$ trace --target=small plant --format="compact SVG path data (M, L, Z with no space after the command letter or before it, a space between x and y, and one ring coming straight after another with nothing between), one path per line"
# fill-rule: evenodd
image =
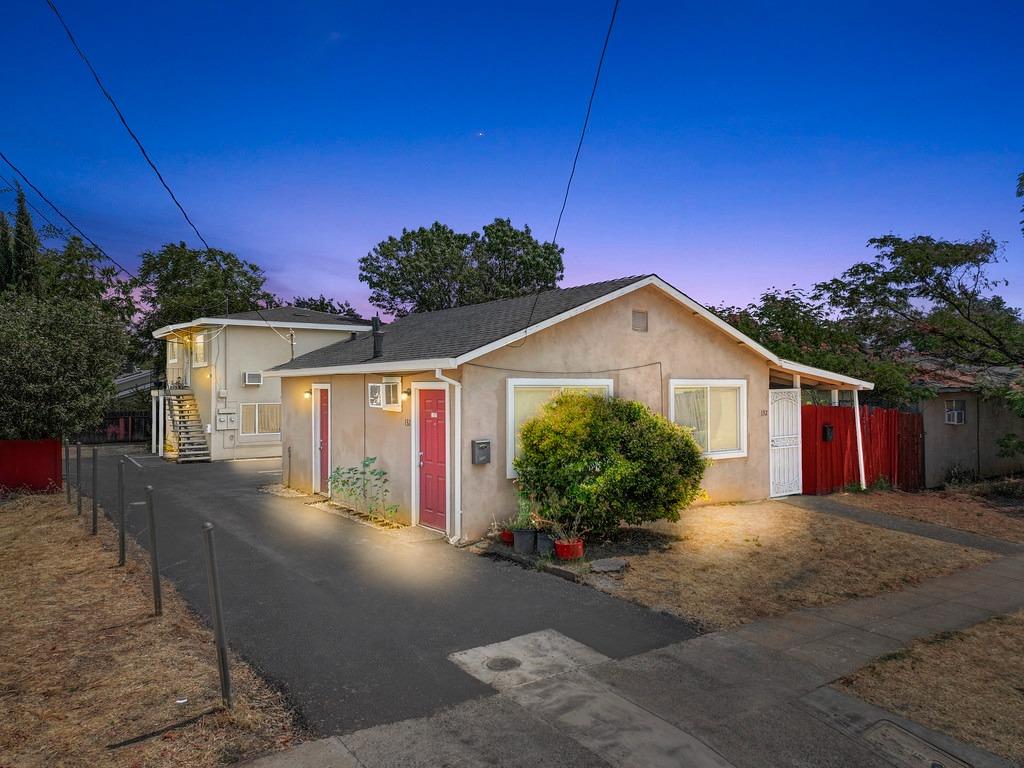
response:
M365 457L357 467L334 468L329 477L329 484L332 494L337 494L353 510L371 517L383 519L393 523L399 508L397 504L388 504L389 486L389 478L386 470L374 466L377 457Z
M886 476L881 475L869 486L869 490L874 491L891 491L893 487L892 484Z

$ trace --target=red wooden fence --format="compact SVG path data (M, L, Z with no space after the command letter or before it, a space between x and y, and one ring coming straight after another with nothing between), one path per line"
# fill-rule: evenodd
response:
M60 439L44 439L42 440L0 440L0 490L28 490L39 491L56 490L62 488L62 444Z
M802 405L802 435L803 493L808 494L827 494L859 482L855 421L853 408L827 405ZM921 414L900 412L896 410L861 406L861 419L864 448L865 481L869 486L882 479L904 491L915 491L923 488L923 422ZM824 439L827 431L831 431L831 440Z

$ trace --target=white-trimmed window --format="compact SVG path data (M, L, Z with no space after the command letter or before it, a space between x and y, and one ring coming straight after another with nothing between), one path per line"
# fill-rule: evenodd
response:
M534 378L508 378L507 383L507 400L506 449L507 478L516 478L513 462L519 451L519 438L522 425L539 414L543 405L565 390L592 392L609 396L613 394L613 383L612 379Z
M176 364L179 360L179 342L172 340L166 341L166 362L169 364Z
M700 380L672 379L670 383L670 420L691 430L694 438L706 456L720 459L747 456L747 381L739 379L720 379Z
M952 399L950 400L945 400L945 424L954 425L961 425L965 424L966 416L966 400L960 399Z
M241 435L279 435L281 430L281 403L244 403L240 405L241 415Z
M192 338L192 368L207 366L207 350L206 345L207 339L205 333L195 333Z

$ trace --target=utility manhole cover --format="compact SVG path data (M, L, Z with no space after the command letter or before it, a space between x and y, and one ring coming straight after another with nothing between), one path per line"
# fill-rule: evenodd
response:
M485 666L492 671L506 671L521 667L521 662L517 659L505 656L499 656L488 659L485 663Z
M909 768L972 768L969 764L949 754L894 723L890 721L883 720L876 723L866 730L863 737L900 765Z

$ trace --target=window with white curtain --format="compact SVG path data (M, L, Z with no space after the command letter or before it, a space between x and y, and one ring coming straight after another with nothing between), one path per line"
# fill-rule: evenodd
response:
M714 458L728 458L747 456L746 436L747 431L746 396L746 381L722 379L700 380L671 379L670 420L691 430L695 440L707 456Z
M207 364L206 335L202 333L193 334L192 347L192 367L205 367Z
M240 406L241 414L241 435L260 435L279 434L281 430L281 403L245 403Z
M166 341L166 362L169 364L173 364L178 363L178 354L179 342L172 340Z
M506 446L507 476L512 479L516 476L513 465L514 458L518 455L520 446L520 432L523 424L539 414L543 405L565 390L591 392L608 396L613 395L613 383L611 379L538 379L508 378L507 383L507 437Z

